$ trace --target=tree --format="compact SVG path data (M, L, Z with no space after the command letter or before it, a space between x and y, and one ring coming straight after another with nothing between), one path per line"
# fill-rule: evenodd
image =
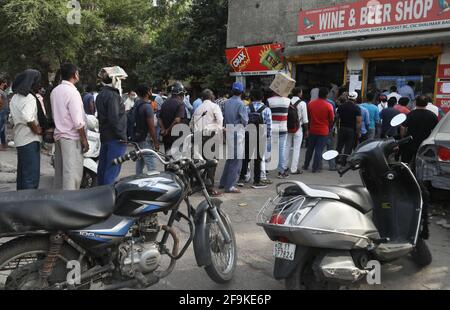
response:
M195 87L207 87L217 90L223 89L228 79L229 71L225 57L228 11L228 0L193 0L192 2L180 3L177 10L172 10L168 22L159 33L147 51L146 60L138 65L138 70L143 79L149 79L155 81L158 85L166 84L171 80L187 80Z

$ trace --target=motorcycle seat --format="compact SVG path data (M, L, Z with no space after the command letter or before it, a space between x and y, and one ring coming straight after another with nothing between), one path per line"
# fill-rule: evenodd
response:
M341 201L355 208L364 214L369 213L373 208L373 201L370 194L366 188L362 186L355 185L337 186L333 186L313 185L312 188L329 192L334 193L340 197Z
M35 231L43 231L54 232L81 229L103 221L109 218L115 210L115 201L116 197L115 190L112 186L105 186L87 190L75 191L41 190L29 190L13 192L9 192L0 194L0 233L17 233Z

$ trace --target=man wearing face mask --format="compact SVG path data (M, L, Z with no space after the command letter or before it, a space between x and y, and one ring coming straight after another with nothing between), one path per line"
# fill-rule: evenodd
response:
M84 158L83 154L89 150L89 145L87 140L85 128L86 126L86 117L82 99L80 94L75 86L79 81L79 73L77 67L72 64L65 64L61 66L61 75L62 83L53 90L50 97L54 121L56 126L54 135L55 137L55 172L54 185L55 189L72 190L79 190L83 174L83 164Z
M125 106L125 111L128 112L134 107L136 100L138 97L135 91L131 91L128 93L128 97L124 104Z

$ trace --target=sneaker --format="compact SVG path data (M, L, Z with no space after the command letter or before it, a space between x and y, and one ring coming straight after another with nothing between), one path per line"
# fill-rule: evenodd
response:
M239 187L244 187L245 182L246 181L241 179L235 184Z
M271 180L267 179L263 180L261 180L260 183L268 185L274 184L273 183Z
M289 178L289 175L285 173L279 173L278 176L279 179L285 179Z
M263 189L268 187L268 185L266 184L264 184L261 182L257 183L254 183L252 187L254 189Z

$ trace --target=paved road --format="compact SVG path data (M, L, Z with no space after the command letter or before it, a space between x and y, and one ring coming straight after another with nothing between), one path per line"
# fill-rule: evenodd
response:
M269 189L257 190L247 188L242 195L226 195L222 198L224 202L224 208L230 217L236 234L238 249L238 261L236 274L234 280L226 286L218 285L211 281L203 270L197 267L191 247L186 254L178 263L173 273L159 284L151 288L161 290L165 289L220 290L284 290L284 284L273 279L272 274L273 268L272 243L266 236L263 230L256 225L256 215L265 202L274 192L274 184ZM450 231L434 225L431 227L432 237L429 242L434 258L433 264L421 271L407 258L382 266L382 285L378 286L363 285L360 289L450 289ZM324 184L328 185L360 183L358 175L352 172L341 180L336 173L325 171L320 174L307 173L294 179L300 180L308 184ZM15 152L0 153L2 162L7 161L14 163ZM131 162L123 167L122 176L127 176L133 174L134 166ZM43 157L43 173L50 176L52 170L48 163L50 159ZM42 178L41 187L48 187L51 183L51 177L47 176ZM187 226L180 225L179 230L182 239L186 239ZM198 203L201 197L194 197L193 202ZM4 185L0 186L14 188L14 184ZM222 171L219 166L217 177L218 179ZM245 207L238 206L245 202Z

